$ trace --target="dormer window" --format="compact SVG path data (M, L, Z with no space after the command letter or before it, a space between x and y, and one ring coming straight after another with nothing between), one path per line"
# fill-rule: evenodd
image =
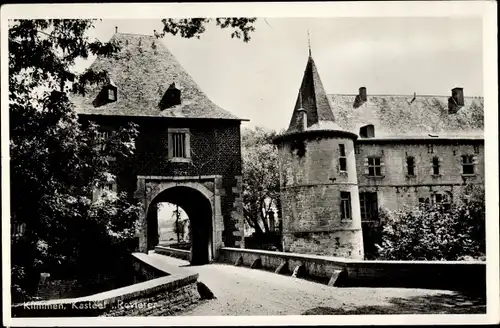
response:
M117 87L111 79L109 79L106 85L104 85L100 92L95 99L94 98L93 104L95 107L99 107L105 105L109 103L116 102L117 100Z
M166 91L163 97L160 102L160 107L162 110L165 109L181 104L181 92L177 87L176 89L175 83L172 83Z
M112 102L115 101L116 101L116 89L112 88L108 88L108 101Z

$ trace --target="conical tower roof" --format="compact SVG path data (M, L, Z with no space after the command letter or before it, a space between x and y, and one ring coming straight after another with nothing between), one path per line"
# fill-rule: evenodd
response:
M335 118L315 63L311 55L310 55L308 59L294 109L287 132L288 133L293 133L302 131L298 117L300 109L305 109L307 114L307 130L320 130L324 129L329 130L343 130L339 125L335 123Z

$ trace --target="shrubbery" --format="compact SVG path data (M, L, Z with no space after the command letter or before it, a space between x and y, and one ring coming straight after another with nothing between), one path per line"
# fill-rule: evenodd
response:
M485 257L485 204L484 187L477 185L466 185L455 196L450 208L446 209L440 206L423 207L394 211L388 211L384 219L381 240L381 244L377 246L379 259L396 260L460 260L473 258L478 260Z

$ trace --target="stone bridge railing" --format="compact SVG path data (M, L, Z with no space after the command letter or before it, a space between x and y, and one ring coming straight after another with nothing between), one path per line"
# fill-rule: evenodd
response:
M220 248L218 262L271 270L279 274L286 274L301 278L308 278L325 283L332 286L364 286L430 288L460 290L465 289L485 292L486 284L486 262L444 261L364 261L322 256L270 251L234 248Z
M148 315L159 316L171 315L198 301L200 297L197 284L198 274L185 269L158 262L143 253L133 253L134 265L136 272L149 280L120 288L84 297L33 302L12 305L12 317L72 317L105 316L144 316Z

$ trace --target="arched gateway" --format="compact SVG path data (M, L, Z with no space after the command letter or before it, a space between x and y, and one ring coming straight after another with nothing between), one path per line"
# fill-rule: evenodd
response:
M220 190L222 178L218 176L196 177L138 177L136 197L143 200L144 207L146 211L143 219L139 224L139 250L145 252L152 249L157 245L159 240L158 231L158 220L157 203L166 202L177 205L183 209L189 217L192 234L191 264L206 264L216 258L218 249L224 246L223 238L224 230L224 218L222 214L221 193L224 189ZM237 217L239 213L233 212L233 216Z
M178 204L190 216L192 227L197 229L193 255L193 261L207 262L217 257L217 251L221 246L244 247L241 188L242 180L241 138L240 127L242 119L213 103L204 93L165 46L152 35L143 35L116 33L111 40L119 45L120 49L115 56L98 56L89 69L107 72L107 79L89 88L85 95L75 95L74 100L81 124L93 122L99 126L99 147L106 147L113 139L114 132L133 123L138 133L133 142L133 158L122 162L119 157L110 159L110 164L117 178L109 183L114 190L130 194L142 201L145 212L138 225L139 251L146 252L157 243L157 213L151 209L159 202L166 201Z

